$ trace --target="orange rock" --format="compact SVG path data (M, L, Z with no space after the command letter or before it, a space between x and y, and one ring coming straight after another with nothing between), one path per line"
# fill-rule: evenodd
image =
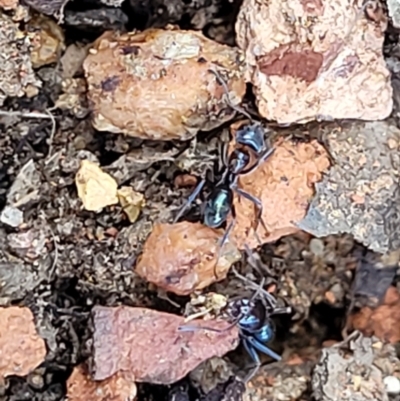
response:
M5 308L0 308L0 377L6 377L12 375L25 376L43 362L46 356L46 349L44 340L38 336L33 319L33 315L29 308L23 307L7 307Z
M291 223L304 219L310 201L314 193L314 184L322 179L323 172L327 170L330 164L327 153L323 147L315 140L309 143L295 143L285 139L275 146L275 153L253 172L239 178L239 187L263 202L263 219L269 232L267 234L260 223L258 226L257 233L262 243L273 242L284 236L296 233L299 229ZM236 223L232 231L232 236L239 249L243 249L246 244L255 249L259 244L254 234L256 215L254 203L235 194L234 204L236 213Z
M398 291L395 287L392 286L388 288L383 304L374 309L367 307L362 308L359 312L350 316L348 322L348 326L362 332L367 336L371 336L374 335L383 341L387 341L391 343L395 343L400 341L400 295Z
M229 88L231 103L238 105L245 93L246 87L242 74L243 66L238 49L223 45L206 38L200 32L190 31L151 29L135 34L120 34L113 32L107 32L97 39L83 65L88 83L88 95L93 107L93 124L97 130L124 133L131 136L155 140L186 140L195 136L198 131L214 129L230 119L234 113L225 101L225 92L209 69L214 68L221 72Z
M223 235L223 230L215 230L198 223L184 221L176 224L155 224L152 232L144 245L143 250L136 267L136 272L148 281L167 291L173 292L179 295L187 295L196 290L203 289L216 281L215 272L221 280L225 278L231 265L241 259L241 254L231 242L227 242L221 251L217 266L216 261L220 241Z
M92 380L84 365L80 365L75 367L67 382L67 396L69 401L124 401L133 401L136 397L137 389L133 378L128 376L122 372L119 372L107 379L102 381L96 381Z

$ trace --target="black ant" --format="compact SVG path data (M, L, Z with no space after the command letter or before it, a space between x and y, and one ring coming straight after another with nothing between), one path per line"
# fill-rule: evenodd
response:
M236 131L235 137L236 147L227 159L225 147L222 159L225 169L221 179L216 185L202 206L203 223L210 228L219 228L226 222L230 212L233 218L226 230L220 244L220 250L226 242L235 222L235 212L233 204L234 192L252 202L255 206L257 210L257 224L254 229L255 235L260 221L266 232L269 232L262 218L262 214L263 210L262 203L259 199L244 191L238 187L238 177L249 173L253 171L272 154L274 150L268 146L265 140L265 131L260 122L254 122L249 114L241 108L232 104L229 99L229 91L227 85L216 70L210 69L222 86L227 96L230 107L243 114L250 120L250 124L246 124ZM203 179L196 187L180 211L174 219L174 223L177 222L184 212L197 197L206 183L206 179ZM217 264L220 255L218 254L217 259Z
M233 299L229 302L226 308L226 314L231 323L229 326L223 329L217 329L209 327L190 325L185 324L179 327L179 331L187 332L199 330L205 330L222 333L227 331L238 325L240 338L244 347L252 359L255 364L254 368L244 381L247 382L254 376L261 365L261 361L258 352L262 353L277 361L281 361L281 357L265 344L272 340L275 334L275 326L271 318L274 315L291 313L291 307L278 307L276 298L263 288L265 281L264 276L259 286L233 269L234 274L239 278L245 281L257 290L250 298L244 297Z

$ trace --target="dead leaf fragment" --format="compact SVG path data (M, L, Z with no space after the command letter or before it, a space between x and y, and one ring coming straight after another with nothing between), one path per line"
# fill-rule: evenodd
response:
M152 232L144 245L143 250L136 267L136 272L148 281L167 291L173 292L179 295L187 295L196 290L205 288L216 281L215 271L221 280L225 278L231 265L241 258L240 252L229 240L221 251L221 255L216 266L216 259L219 248L219 243L223 235L223 230L215 230L198 223L184 221L176 224L155 224Z
M37 335L33 315L29 308L23 307L7 307L5 308L0 308L0 377L6 377L12 375L25 376L43 362L46 356L46 348L44 340Z
M182 378L202 362L214 356L222 356L237 346L239 340L237 327L220 332L213 332L206 330L201 330L186 332L178 331L178 327L184 323L184 317L143 308L137 308L124 306L112 307L95 306L93 309L94 321L94 380L103 380L110 377L116 373L122 371L133 375L137 381L158 384L171 384ZM222 329L229 326L229 322L212 320L210 321L197 321L196 324L208 327Z
M79 198L81 199L86 210L93 211L99 211L106 206L113 205L118 203L117 190L117 182L109 175L103 172L99 166L94 163L87 160L82 160L80 168L76 175L75 180L78 191Z
M395 287L392 286L388 288L383 304L374 309L369 307L364 307L358 312L349 317L348 326L353 328L362 332L367 336L376 335L380 340L389 342L393 344L400 341L400 295L398 291Z
M118 197L120 203L130 222L133 223L136 221L142 209L145 205L145 200L144 195L140 193L135 191L132 187L127 187L125 186L120 188L117 192Z
M210 40L199 32L170 29L150 29L136 34L121 34L109 31L96 40L83 65L88 84L88 94L93 106L93 124L97 130L121 133L140 138L155 140L186 140L194 137L199 130L210 130L216 128L233 117L232 109L227 106L223 89L209 69L218 67L218 71L222 71L230 92L231 103L238 105L245 93L245 83L242 77L243 64L238 49L223 45Z
M239 187L246 192L261 200L263 207L262 217L269 232L267 234L260 223L257 227L257 233L262 243L277 241L281 237L300 231L290 222L299 222L306 214L308 206L314 194L314 184L321 180L323 172L327 170L330 164L328 156L324 148L315 140L308 143L296 143L287 140L275 145L275 152L268 159L253 172L239 178ZM242 197L235 196L234 204L236 213L236 221L231 234L240 250L247 245L254 248L260 244L254 234L254 227L256 223L256 213L254 203Z
M67 396L69 401L132 401L136 398L137 390L136 385L132 377L124 375L123 372L119 372L107 379L102 381L93 381L84 364L75 367L67 382Z

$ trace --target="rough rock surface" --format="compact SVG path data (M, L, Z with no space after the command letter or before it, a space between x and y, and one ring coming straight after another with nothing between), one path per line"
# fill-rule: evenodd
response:
M400 190L399 186L400 166L400 131L391 120L381 122L354 123L328 124L318 129L321 131L334 162L322 181L316 185L317 193L311 204L306 217L299 223L299 227L315 236L322 237L332 234L349 233L353 235L355 239L374 251L383 253L400 248L400 234L398 229L400 220Z
M99 130L125 134L146 139L161 140L186 140L196 135L197 131L214 129L231 118L234 112L227 104L225 91L209 68L217 69L223 77L229 89L231 102L236 105L240 103L246 89L241 70L243 63L238 49L219 44L206 38L200 32L150 29L141 33L119 35L112 32L105 32L95 43L84 63L85 74L88 82L88 93L93 109L93 125Z
M312 364L309 362L305 362L299 365L292 366L288 364L274 368L270 365L264 365L250 381L246 385L246 391L243 397L243 401L255 401L274 400L284 401L303 400L304 394L307 390L311 377Z
M320 360L313 373L312 383L313 393L316 401L335 401L339 400L363 401L376 400L385 401L389 400L384 383L384 378L399 370L399 361L396 356L395 349L389 345L384 345L375 338L367 338L360 335L349 341L348 347L344 344L323 349Z
M386 23L371 20L362 9L364 2L360 0L321 0L315 1L293 0L244 0L236 23L237 43L244 50L248 69L247 79L253 83L260 114L270 120L276 120L281 123L288 123L301 120L349 118L367 120L379 120L388 117L392 109L392 89L390 83L390 75L382 55L382 48Z
M13 22L10 18L5 15L0 13L0 106L2 106L7 97L35 96L38 92L38 88L41 86L41 82L36 78L32 68L29 51L31 47L31 43L28 36L18 29L17 24Z
M131 374L138 382L147 382L159 384L171 384L182 378L202 362L214 356L221 356L236 347L239 340L237 327L230 330L223 330L219 333L206 330L199 330L184 332L179 331L178 327L184 324L184 317L143 308L136 308L124 306L112 308L108 307L96 306L93 311L94 317L94 380L103 380L120 371ZM197 325L209 327L216 329L223 329L229 326L229 322L216 320L204 321L197 321ZM191 320L190 325L196 324Z

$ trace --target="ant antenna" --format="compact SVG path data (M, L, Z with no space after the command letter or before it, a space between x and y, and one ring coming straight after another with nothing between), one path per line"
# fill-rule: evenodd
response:
M213 68L211 68L208 70L216 76L217 80L222 86L225 92L227 98L227 102L230 107L234 110L244 115L245 116L252 122L253 120L250 114L243 108L239 106L234 105L231 101L230 97L229 96L229 90L226 83L221 76L218 71Z
M270 304L274 308L277 302L274 296L263 288L262 285L263 287L265 281L265 277L263 277L262 282L258 285L251 280L244 276L239 273L234 266L231 269L235 276L246 283L250 287L256 290L256 293L252 296L253 301L255 299L254 295L258 295L263 294Z

